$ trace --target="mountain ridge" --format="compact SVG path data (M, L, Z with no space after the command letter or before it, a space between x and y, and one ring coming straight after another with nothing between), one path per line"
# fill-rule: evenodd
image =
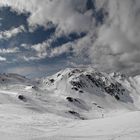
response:
M23 107L29 109L36 111L56 114L56 115L70 118L75 119L90 119L99 118L103 116L107 116L113 112L117 114L122 111L126 112L127 111L131 111L138 110L140 106L138 86L138 78L133 78L129 77L129 78L119 73L109 74L104 73L94 69L90 67L91 68L69 68L62 70L51 76L39 79L36 81L31 80L19 75L13 74L0 74L0 82L1 92L9 94L13 104L13 97L15 101L16 99L16 103L23 104ZM27 104L31 104L29 105L33 107L28 107ZM0 95L4 98L5 95ZM14 97L10 95L15 95Z

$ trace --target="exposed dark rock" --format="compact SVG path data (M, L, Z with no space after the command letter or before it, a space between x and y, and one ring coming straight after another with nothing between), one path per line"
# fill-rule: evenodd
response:
M72 97L67 97L66 99L70 102L76 102L80 104L80 101L79 100Z
M104 109L100 106L96 106L99 108Z
M18 95L18 99L23 100L21 101L26 101L26 98L22 95Z
M74 87L72 87L72 89L78 91L78 88Z
M59 77L61 74L60 73L56 76Z
M38 88L36 86L32 86L32 90L33 89L37 90Z
M50 82L53 83L54 83L54 79L50 79Z
M70 77L74 74L72 73L70 73L69 72L68 77Z
M75 87L79 88L83 88L87 86L86 85L83 81L79 80L81 81L71 81L71 84Z
M85 120L85 118L80 116L80 114L74 111L70 111L72 110L68 111L69 113L81 119L81 120Z
M72 97L68 97L66 98L69 102L73 102L74 101Z
M97 105L97 103L92 103L95 105Z
M75 115L79 115L80 114L74 111L67 111L70 113Z
M118 100L120 100L120 97L117 95L115 95L115 98Z
M83 93L83 91L81 90L78 92Z
M87 74L86 77L96 86L100 88L106 92L106 93L110 94L110 95L115 97L115 99L120 100L120 95L124 95L125 90L126 89L122 88L122 85L116 81L113 83L111 83L107 77L104 77L101 73L100 76L97 76L97 74L92 74L94 75ZM102 77L106 79L104 81L102 78ZM109 82L111 84L106 84Z

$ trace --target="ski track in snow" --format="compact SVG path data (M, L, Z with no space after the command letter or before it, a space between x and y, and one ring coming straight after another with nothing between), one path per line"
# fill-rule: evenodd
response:
M0 94L4 94L11 95L18 95L18 93L10 91L2 90L0 90Z

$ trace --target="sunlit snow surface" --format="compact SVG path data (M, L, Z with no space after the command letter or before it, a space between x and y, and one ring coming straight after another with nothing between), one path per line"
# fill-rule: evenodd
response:
M54 75L40 80L30 80L26 78L19 75L13 74L4 74L0 75L0 139L5 140L139 140L140 136L140 114L139 110L140 106L139 93L139 76L132 78L126 77L119 75L118 76L103 74L91 69L65 69L67 70L61 71ZM106 86L108 86L112 83L116 84L117 82L121 83L121 87L119 87L119 91L123 88L125 89L119 100L109 93L105 92L101 85L102 81L103 80ZM88 74L93 75L97 77L96 82L100 85L95 85L84 76ZM73 80L82 81L82 85L77 89L71 84ZM102 79L98 79L99 77ZM118 90L117 88L114 90Z

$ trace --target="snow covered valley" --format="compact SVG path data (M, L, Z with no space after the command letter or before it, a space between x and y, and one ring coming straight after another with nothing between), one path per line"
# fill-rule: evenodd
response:
M0 139L5 140L140 140L140 94L139 90L140 80L139 76L132 78L118 73L106 74L91 68L83 69L79 69L66 69L59 72L52 76L51 76L37 80L31 80L16 74L1 74L0 77Z

